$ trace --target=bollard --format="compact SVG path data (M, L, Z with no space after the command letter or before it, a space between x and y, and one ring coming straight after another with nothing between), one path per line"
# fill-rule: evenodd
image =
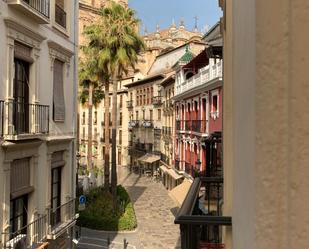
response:
M110 238L108 236L107 241L107 245L109 249L110 243Z
M124 243L124 249L126 249L128 244L126 240L126 239L125 237L123 241Z

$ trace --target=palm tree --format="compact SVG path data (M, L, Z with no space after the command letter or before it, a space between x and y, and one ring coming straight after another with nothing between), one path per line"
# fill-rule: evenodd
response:
M88 137L87 148L88 146L87 155L87 168L90 172L91 180L93 180L94 174L93 170L92 155L92 138L93 140L92 131L93 124L92 119L93 106L97 106L101 102L104 97L104 93L102 90L102 84L99 80L99 75L94 69L95 60L93 62L92 52L94 51L85 50L84 58L81 62L79 68L79 82L81 89L79 96L80 101L83 105L87 103L88 105Z
M137 32L139 21L135 16L135 12L131 8L126 8L112 1L110 1L106 6L100 10L100 17L97 24L93 25L88 31L92 46L97 48L99 51L98 60L99 66L108 70L108 74L111 76L113 85L112 106L112 168L111 187L113 196L116 197L117 179L116 154L116 144L117 112L117 88L118 80L122 78L123 75L127 73L129 69L134 67L138 60L138 54L145 48L142 38Z

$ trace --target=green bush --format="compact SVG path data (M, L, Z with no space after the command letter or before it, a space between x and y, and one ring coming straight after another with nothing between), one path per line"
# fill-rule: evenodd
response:
M134 230L137 225L133 204L131 202L128 194L122 186L117 186L117 210L114 209L112 195L107 191L102 188L96 188L91 190L86 196L87 201L85 210L80 212L80 216L78 221L78 225L92 229L101 230L113 231L130 230Z

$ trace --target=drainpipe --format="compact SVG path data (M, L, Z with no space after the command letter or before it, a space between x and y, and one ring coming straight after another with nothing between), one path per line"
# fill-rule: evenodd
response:
M71 175L72 183L72 196L75 191L74 179L77 177L74 174L74 168L76 171L76 154L75 152L77 148L76 147L78 136L76 127L77 121L77 83L78 79L77 74L77 70L78 50L78 39L77 34L78 16L77 9L78 0L74 0L74 18L74 30L74 60L73 65L74 63L73 84L73 108L74 108L72 121L73 133L75 137L75 140L73 141L72 150L72 177Z
M77 113L78 109L77 108L77 84L78 80L77 73L78 48L77 26L78 24L78 0L74 0L74 28L73 26L74 31L73 36L74 34L73 46L74 44L74 59L73 66L74 64L73 75L73 99L72 103L73 105L72 130L73 134L75 137L72 142L72 155L71 184L71 188L72 198L76 197L76 187L75 187L77 183L76 170L76 155L78 139L79 134L77 134L78 129L76 128L78 115ZM72 237L70 239L70 248L74 249L76 246L74 242L73 244L73 240L75 237L75 230L74 228L70 231L73 233L68 236ZM73 212L75 213L75 209Z

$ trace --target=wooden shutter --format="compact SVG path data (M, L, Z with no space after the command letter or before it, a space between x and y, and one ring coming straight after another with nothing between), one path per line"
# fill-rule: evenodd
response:
M15 41L14 46L14 57L25 61L31 63L35 62L34 61L31 56L31 48L27 46L22 44Z
M64 122L65 118L65 104L64 100L63 71L63 65L64 63L58 60L54 60L53 88L53 117L54 121Z
M30 183L30 158L24 158L22 159L14 160L11 165L11 174L10 180L11 194L11 198L13 199L33 191L33 188Z

